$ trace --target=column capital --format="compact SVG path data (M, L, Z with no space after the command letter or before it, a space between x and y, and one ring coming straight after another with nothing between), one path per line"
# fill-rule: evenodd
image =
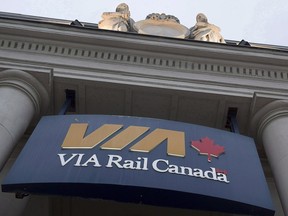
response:
M266 105L257 112L252 118L250 126L250 130L252 134L257 141L262 143L262 135L263 131L267 125L268 124L272 121L277 118L282 118L280 117L288 116L288 100L276 100Z
M14 69L9 69L0 72L0 87L3 86L15 88L20 90L26 94L31 100L33 103L35 110L35 117L38 117L43 114L47 112L48 107L49 103L49 99L48 94L46 90L40 82L34 77L30 74L26 72L20 70Z

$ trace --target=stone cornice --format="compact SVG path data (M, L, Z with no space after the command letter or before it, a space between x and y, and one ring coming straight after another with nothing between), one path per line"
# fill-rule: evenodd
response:
M154 86L153 82L163 83L163 86L171 84L176 89L184 89L189 85L193 83L196 89L213 92L221 91L233 94L237 93L253 95L253 90L268 91L272 90L288 92L287 84L288 78L288 53L283 51L246 47L242 47L223 44L187 40L109 31L69 26L61 24L36 22L21 20L4 20L0 24L0 58L4 61L14 61L13 57L19 63L57 68L54 73L55 76L94 80L112 80L119 83L140 81L142 85Z
M136 53L134 50L129 53L118 49L110 50L103 47L90 48L85 46L83 47L75 47L74 43L71 46L57 43L42 41L28 42L19 40L3 39L0 38L0 48L4 50L10 50L22 52L35 53L41 55L53 55L73 58L77 58L91 60L96 60L102 62L110 62L127 65L157 68L163 70L177 70L189 72L204 73L210 73L222 75L235 76L273 80L288 81L288 70L279 66L273 68L271 65L269 70L268 68L256 63L254 65L244 64L235 62L230 62L227 60L221 62L216 59L203 59L199 57L187 56L182 55L170 56L165 53L160 53L161 50L156 53ZM157 54L154 57L153 54Z
M7 34L11 36L22 37L27 37L28 41L34 38L46 40L54 40L59 42L76 43L81 46L100 46L124 49L152 52L161 52L173 55L181 55L195 57L215 58L220 60L225 59L229 61L242 61L254 63L278 65L287 66L288 52L272 49L267 49L267 45L262 48L256 47L243 47L234 45L222 44L207 42L169 38L146 35L141 35L134 33L127 33L103 30L99 29L70 26L65 23L49 23L16 20L0 19L0 26L1 34Z

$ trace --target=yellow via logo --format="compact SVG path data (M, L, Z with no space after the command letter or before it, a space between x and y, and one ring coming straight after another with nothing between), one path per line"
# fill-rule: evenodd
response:
M110 139L99 147L102 149L121 150L145 133L150 129L149 127L137 126L130 126L122 131L123 125L115 124L105 124L95 130L85 137L85 134L89 124L86 123L72 123L61 146L64 149L91 149L93 148L105 140L105 139L110 138ZM150 152L156 147L164 141L167 140L167 154L172 156L185 157L185 133L181 131L177 131L157 128L143 138L131 147L130 148L131 151L142 152ZM121 132L112 137L117 131Z

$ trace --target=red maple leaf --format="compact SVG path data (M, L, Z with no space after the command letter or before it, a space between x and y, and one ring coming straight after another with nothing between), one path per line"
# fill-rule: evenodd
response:
M192 142L191 146L196 149L199 153L204 155L208 155L208 161L211 162L211 156L216 157L217 157L223 153L225 152L224 147L219 145L215 144L213 140L208 138L209 137L205 137L205 138L200 139L200 141L192 141L191 144Z

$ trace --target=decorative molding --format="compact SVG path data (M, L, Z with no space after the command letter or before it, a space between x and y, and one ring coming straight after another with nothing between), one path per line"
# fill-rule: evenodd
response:
M49 100L48 94L46 90L40 82L35 78L31 75L23 71L14 69L7 69L9 70L0 71L0 87L3 86L9 86L20 90L24 92L31 100L33 102L36 114L36 118L46 113L48 108Z
M277 118L283 117L283 116L287 117L288 115L288 100L276 100L268 104L258 111L252 118L250 126L250 132L251 130L253 136L257 138L255 139L260 143L262 143L262 134L267 124Z
M256 78L270 80L288 81L288 71L270 70L258 67L253 67L226 65L214 63L202 63L198 61L184 60L173 58L159 56L155 57L144 55L129 53L131 54L125 54L118 51L110 51L102 49L97 50L93 49L85 48L68 47L51 44L47 44L34 42L28 42L4 39L0 39L0 46L1 49L35 53L45 55L54 55L75 58L93 59L102 62L116 62L119 64L128 64L137 66L157 68L163 70L178 70L196 73L202 73L237 76L238 77Z

